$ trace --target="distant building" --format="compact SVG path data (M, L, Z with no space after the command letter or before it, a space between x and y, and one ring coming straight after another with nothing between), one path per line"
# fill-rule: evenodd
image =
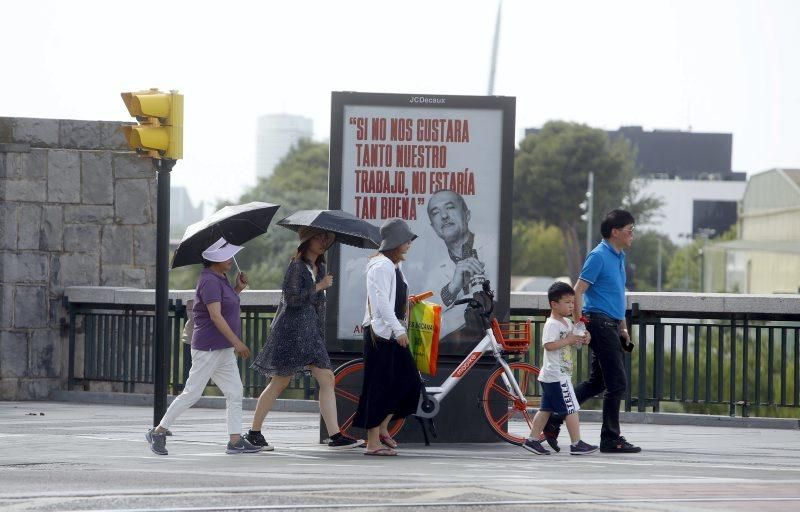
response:
M667 235L674 244L683 245L703 232L711 239L724 233L736 225L737 217L737 206L744 194L747 183L743 181L723 181L664 179L643 179L640 185L640 194L658 197L663 201L663 205L650 224L640 223L636 225L638 230L653 230Z
M289 151L300 139L311 139L313 134L313 123L311 119L299 116L286 114L269 114L258 118L257 132L256 173L257 178L264 178L270 176L276 166Z
M639 126L624 126L615 131L606 131L611 139L622 137L628 140L637 151L637 166L640 176L647 178L661 179L746 181L746 173L731 171L732 151L732 134L688 132L676 130L661 130L645 131ZM530 128L525 130L525 135L539 132L540 128Z
M645 179L642 189L643 193L659 197L665 202L658 216L651 225L641 225L641 229L652 229L668 235L674 243L683 244L702 233L712 238L729 230L737 222L737 204L744 194L746 173L731 171L732 151L732 134L720 133L700 133L669 130L644 131L640 126L621 127L617 132L608 132L611 138L625 137L637 150L637 166L641 177Z
M181 238L186 227L202 219L203 217L203 207L202 203L196 207L192 203L185 186L172 186L170 189L170 234L171 238Z
M703 291L715 292L770 293L800 293L800 169L774 169L751 176L740 204L738 228L739 238L732 241L708 244L704 249L703 276Z
M674 130L661 130L645 131L641 126L626 126L614 131L606 131L611 139L626 138L637 151L637 170L642 181L641 190L644 195L654 195L662 199L664 205L651 224L640 224L639 229L648 229L667 234L675 244L685 244L700 233L713 237L722 234L737 223L737 202L742 198L746 184L746 173L731 171L732 151L732 134L687 132ZM526 134L538 133L540 129L526 129Z
M732 134L688 132L675 130L661 130L645 131L639 126L628 126L607 133L613 139L624 136L637 150L637 166L642 177L659 179L746 181L746 173L731 171L732 153Z

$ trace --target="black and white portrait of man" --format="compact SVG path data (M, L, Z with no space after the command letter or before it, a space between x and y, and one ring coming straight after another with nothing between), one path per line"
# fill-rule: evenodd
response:
M457 332L464 325L464 305L454 306L455 301L480 290L483 282L487 277L487 258L493 246L485 246L481 234L477 234L470 229L470 224L472 213L465 200L460 194L450 190L439 190L428 199L427 212L431 227L443 244L440 251L431 251L430 267L428 273L428 283L432 290L437 293L443 305L441 337L444 342L471 341L458 339ZM492 243L496 243L496 237L492 237Z

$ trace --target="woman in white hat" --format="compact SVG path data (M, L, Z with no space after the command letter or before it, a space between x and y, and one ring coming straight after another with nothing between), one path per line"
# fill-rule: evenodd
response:
M299 232L299 244L286 272L282 288L282 296L268 337L262 350L257 356L252 367L271 380L260 396L254 414L252 427L245 437L249 442L266 450L272 450L261 432L264 420L276 400L298 372L310 371L319 384L319 400L320 412L329 434L328 446L335 449L356 447L363 443L341 434L338 424L333 373L325 342L325 290L333 285L333 276L326 273L324 254L335 240L335 234L310 227L302 227Z
M392 418L403 418L416 411L421 389L421 379L408 345L405 323L407 316L408 305L416 301L408 295L408 284L400 266L416 236L402 219L395 218L385 221L380 230L382 241L378 253L369 260L367 272L367 301L364 322L364 380L357 411L352 426L367 429L368 437L365 455L388 456L397 455L397 443L389 436L388 425Z
M227 454L250 453L259 452L261 448L253 445L241 436L243 388L236 360L237 355L247 359L250 355L250 350L241 340L241 327L239 294L247 285L247 278L242 272L237 275L235 288L230 285L226 273L231 270L234 255L242 249L221 238L202 253L204 267L198 279L193 309L194 327L191 344L192 365L183 391L172 403L157 426L147 431L146 438L153 452L160 455L167 455L165 432L177 418L181 414L197 402L211 378L226 397L228 434L230 438L226 450Z

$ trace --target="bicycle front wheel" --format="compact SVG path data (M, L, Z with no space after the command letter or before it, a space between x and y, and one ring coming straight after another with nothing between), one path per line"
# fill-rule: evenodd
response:
M504 440L512 444L521 445L530 434L533 424L533 415L527 408L532 407L538 407L540 403L540 398L537 394L537 380L540 370L536 367L526 363L517 362L508 364L514 377L525 397L524 401L517 395L502 366L498 366L486 381L483 392L482 403L485 416L491 428Z
M357 409L363 383L364 367L363 359L357 359L342 365L334 371L335 379L335 386L334 390L336 398L337 414L341 432L354 439L365 438L366 432L362 429L353 427L352 423ZM390 421L388 429L390 436L394 436L404 424L404 419Z

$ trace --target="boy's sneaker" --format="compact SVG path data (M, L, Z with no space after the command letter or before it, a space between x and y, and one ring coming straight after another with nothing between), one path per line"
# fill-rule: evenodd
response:
M265 439L261 432L255 432L250 429L244 437L249 443L257 447L261 447L262 451L273 451L274 447L270 445Z
M612 440L602 440L600 444L600 451L603 453L640 453L641 448L628 442L624 437L620 436L619 438Z
M239 437L241 438L234 444L229 441L227 445L226 452L228 454L253 453L261 452L262 448L263 447L255 446L243 437Z
M593 453L598 450L598 446L591 445L580 440L574 446L570 446L570 455L584 455Z
M550 455L551 452L542 446L541 442L533 439L527 438L523 444L523 448L535 454L540 455Z
M334 449L346 449L358 447L363 445L364 441L359 439L360 440L353 439L342 434L338 433L330 437L327 444L329 448Z
M146 432L145 437L151 449L155 454L160 455L168 455L168 452L165 446L166 441L166 437L165 433L159 433L155 432L155 426Z

